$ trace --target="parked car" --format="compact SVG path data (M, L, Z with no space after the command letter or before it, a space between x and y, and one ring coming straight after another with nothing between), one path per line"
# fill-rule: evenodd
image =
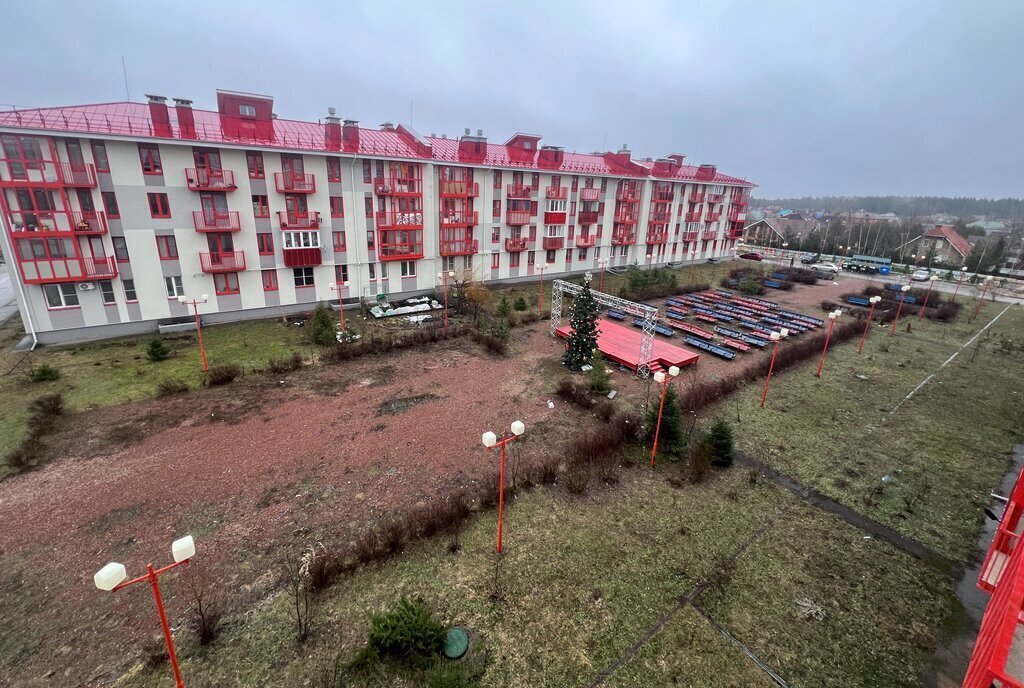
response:
M834 277L840 270L840 266L834 263L828 262L822 262L811 265L811 269L817 271L825 273L831 273Z
M763 261L763 256L756 252L748 252L746 253L739 254L738 258L742 259L758 261Z
M817 263L821 258L821 254L807 254L801 258L800 263L807 265L811 265Z
M917 268L911 275L911 280L916 281L926 281L930 278L931 274L930 270L926 268Z

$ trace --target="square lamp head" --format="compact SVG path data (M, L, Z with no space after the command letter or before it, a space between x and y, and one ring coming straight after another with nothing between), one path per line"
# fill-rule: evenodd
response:
M191 534L173 541L172 546L172 554L174 561L179 563L195 556L195 543Z
M665 372L661 371L657 371L654 375L654 380L659 384L664 382L666 378Z
M127 578L126 570L123 564L111 561L94 574L94 583L98 589L105 591L111 591L119 584Z
M497 438L494 432L489 431L482 434L482 442L485 447L490 448L494 446L497 442Z
M773 332L775 331L771 332L769 336L771 341L778 341L782 338L779 332Z
M910 286L908 285L904 285L901 287L901 291L903 292L907 292L910 290Z
M679 375L680 371L679 367L675 366L671 366L669 369L668 373L671 377L675 377Z
M780 336L783 338L787 337L789 334L789 329L787 328L781 328L779 332Z
M515 436L519 436L523 435L525 431L525 424L521 421L516 420L511 425L511 430Z
M881 296L872 296L874 297L870 297L869 302L873 304L878 304L881 300Z

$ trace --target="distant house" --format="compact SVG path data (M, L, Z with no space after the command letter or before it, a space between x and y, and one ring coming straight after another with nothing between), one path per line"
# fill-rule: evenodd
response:
M970 243L950 225L935 225L916 238L899 247L905 259L909 256L924 256L933 255L932 264L963 265L972 248Z
M1004 223L996 221L980 220L966 225L968 228L975 229L979 229L985 232L986 235L996 232L1000 232L1006 229Z
M879 224L884 222L899 223L900 219L896 214L891 212L882 214L874 213L863 211L857 211L843 214L843 219L852 224Z
M743 242L764 245L781 245L787 235L793 235L801 240L809 233L820 228L820 222L816 220L795 219L792 214L786 217L767 217L747 225L744 229Z

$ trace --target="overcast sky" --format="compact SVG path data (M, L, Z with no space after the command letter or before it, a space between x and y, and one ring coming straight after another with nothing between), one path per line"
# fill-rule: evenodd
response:
M708 162L760 184L756 196L891 194L1024 196L1022 121L1024 117L1024 70L1020 43L1024 1L906 2L859 0L656 2L529 0L496 3L427 1L244 2L58 2L35 0L5 6L5 36L0 45L0 101L5 107L73 105L126 99L121 60L124 56L133 101L148 93L192 98L198 107L215 109L215 88L271 94L280 117L316 120L330 106L370 127L386 120L410 123L421 133L459 135L464 127L481 128L493 143L519 130L542 135L544 143L587 152L628 144L636 158L684 152L692 163Z

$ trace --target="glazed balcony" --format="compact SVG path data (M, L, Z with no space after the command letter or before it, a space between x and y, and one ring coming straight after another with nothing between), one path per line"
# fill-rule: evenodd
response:
M281 227L289 229L318 229L321 221L319 212L315 211L308 212L286 211L278 211L279 218Z
M685 242L693 242L698 240L699 232L697 231L684 231L681 235L681 240Z
M401 229L403 230L378 231L377 251L379 261L395 261L414 260L424 258L422 235L422 230L415 230Z
M745 208L749 200L741 196L737 197L735 196L730 199L730 203L734 206L741 209Z
M286 248L283 249L283 259L286 267L314 267L322 264L322 249L318 247L296 248Z
M600 201L601 191L599 188L581 188L579 191L579 200L585 202L596 201Z
M708 193L706 196L708 202L714 204L719 204L723 202L724 198L724 193Z
M667 210L655 210L650 212L649 217L649 222L657 224L669 223L671 220L671 213Z
M704 203L705 195L703 191L694 191L689 194L688 199L690 203Z
M220 191L225 192L237 190L237 186L235 182L233 172L229 170L202 168L186 168L185 172L187 185L190 190L200 192Z
M194 211L193 216L195 229L199 232L230 232L241 231L240 219L238 211L207 211Z
M422 194L422 180L418 178L375 177L373 183L375 193L379 195L392 196L417 196ZM455 183L468 184L465 182L457 182Z
M708 231L701 232L701 240L706 241L715 240L717 237L717 231L713 230Z
M700 222L703 214L703 210L698 210L696 211L688 212L685 216L684 222Z
M652 194L652 202L659 203L671 203L674 199L674 193L672 189L655 189Z
M616 197L616 201L629 202L639 202L641 192L639 188L624 187L617 190Z
M631 208L627 207L625 208L621 208L616 210L613 220L615 223L622 224L635 224L638 219L638 213L636 208Z
M440 185L440 196L446 198L472 198L479 196L479 184L475 182L462 181L458 180L441 180Z
M733 228L728 230L726 237L728 239L734 240L739 239L743 237L744 231L742 228L737 229Z
M545 236L542 240L542 246L544 250L559 250L565 247L565 236Z
M612 245L631 245L636 243L636 233L635 228L616 229L612 234L611 241Z
M705 219L706 222L714 222L718 221L721 217L722 213L721 209L709 211Z
M529 210L508 210L506 213L506 224L513 226L520 226L529 224L532 216Z
M508 252L521 252L527 250L528 239L525 237L514 237L505 239L505 250Z
M567 213L563 211L559 212L544 212L544 223L552 225L562 225L567 223Z
M442 235L440 246L440 252L442 256L475 255L478 251L478 242L470 237L446 237Z
M105 213L101 211L11 211L9 216L12 238L24 238L24 233L42 236L66 234L73 234L85 236L93 236L106 234L108 229Z
M377 229L422 229L424 225L424 214L420 211L401 212L393 211L384 211L376 213L376 225Z
M599 215L598 211L579 211L578 216L578 223L581 225L597 224Z
M54 188L61 186L63 182L61 176L62 168L60 163L50 160L42 160L28 161L17 159L0 159L0 186L10 187L27 186L36 186Z
M93 164L74 164L67 162L59 162L60 175L63 185L67 187L84 188L95 188L97 184L96 168Z
M742 211L740 206L735 206L735 205L730 208L727 218L729 222L741 222L745 221L746 217L746 213Z
M274 174L276 188L279 193L302 193L311 194L316 192L315 175L307 173L292 174L280 172Z
M27 284L52 284L68 282L78 282L102 279L111 279L117 276L117 266L114 258L71 257L67 258L41 259L37 260L17 260L21 271L23 282Z
M569 187L560 186L547 186L545 197L551 200L564 200L568 198Z
M668 227L663 225L657 228L652 228L648 229L646 237L646 244L651 245L663 244L667 243L668 237Z
M596 234L578 234L575 238L575 246L578 248L586 248L593 247L596 243L597 238Z
M507 198L516 199L531 199L534 189L531 185L517 184L507 184L506 194Z
M240 251L232 252L206 252L200 253L200 260L201 268L204 273L224 273L244 271L246 268L246 264L244 252Z
M442 211L440 218L440 226L456 228L459 227L472 227L478 225L478 212L474 211Z

